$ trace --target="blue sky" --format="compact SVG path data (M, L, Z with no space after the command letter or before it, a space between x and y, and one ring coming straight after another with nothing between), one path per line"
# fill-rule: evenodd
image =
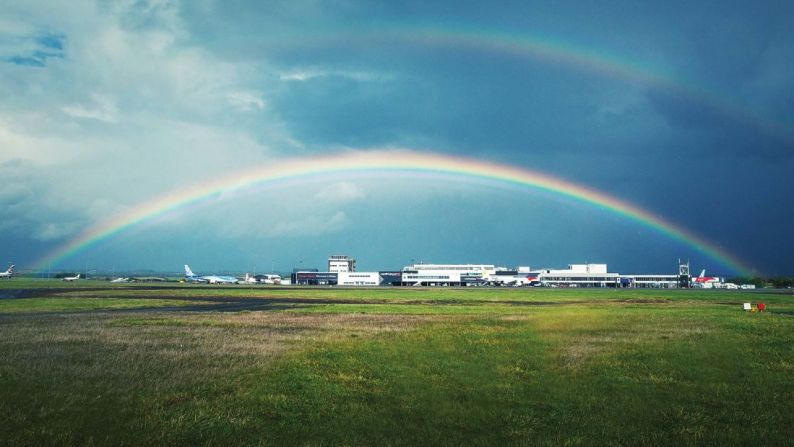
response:
M0 1L0 253L0 262L30 267L45 254L95 224L166 192L257 165L319 154L397 147L471 157L537 170L592 187L638 205L705 237L765 274L794 274L794 198L794 34L789 21L794 9L792 2L556 2L166 1ZM482 262L539 267L603 261L620 272L669 272L678 257L692 258L694 268L729 274L727 267L692 248L613 214L548 193L442 180L391 178L337 178L284 188L243 191L136 226L93 248L65 260L53 268L142 269L177 271L187 262L198 272L322 266L330 253L356 255L361 269L394 269L411 262ZM476 39L494 35L548 42L664 76L698 96L564 62L499 50ZM416 35L423 29L470 35L472 41L429 41Z

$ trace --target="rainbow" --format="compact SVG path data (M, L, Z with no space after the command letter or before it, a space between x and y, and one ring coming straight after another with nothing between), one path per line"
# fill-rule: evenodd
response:
M258 186L276 185L295 180L361 174L397 173L413 175L450 176L494 182L549 192L573 199L616 214L691 246L739 273L750 273L752 269L730 254L688 230L627 202L590 188L546 174L512 166L477 159L400 149L380 149L367 151L351 151L334 154L289 160L252 168L170 192L140 204L103 222L99 222L47 255L37 263L37 268L59 262L100 243L138 224L164 215L170 212L207 201L221 194Z
M365 46L377 43L443 49L465 48L491 54L502 54L564 66L645 87L651 87L700 106L723 119L751 128L788 145L794 146L794 134L790 125L762 116L723 93L703 88L694 82L661 67L631 59L596 48L578 45L546 35L532 35L523 30L492 28L461 23L394 23L388 22L341 29L319 29L310 34L287 36L285 47L299 46L311 48L334 46L348 47Z

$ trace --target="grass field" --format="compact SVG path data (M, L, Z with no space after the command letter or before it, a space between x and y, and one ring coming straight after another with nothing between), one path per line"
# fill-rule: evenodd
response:
M787 292L617 290L248 288L177 285L162 288L132 285L117 287L91 281L78 284L4 281L0 297L0 445L62 444L155 445L167 444L329 445L794 445L794 296ZM767 313L743 313L741 302L765 302L771 307Z

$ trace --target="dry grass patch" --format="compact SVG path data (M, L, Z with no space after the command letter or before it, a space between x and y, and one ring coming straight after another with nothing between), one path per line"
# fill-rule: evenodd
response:
M120 315L92 314L5 318L0 326L0 415L8 424L0 433L11 444L53 443L52 433L59 433L65 443L90 444L97 430L103 433L136 433L144 439L154 426L154 444L169 443L170 436L187 439L201 434L195 429L208 430L202 421L224 424L224 431L252 415L236 409L235 400L251 393L252 386L270 375L273 363L289 351L359 337L363 339L382 333L410 330L430 318L418 316L349 314L345 315L297 314L282 312L248 312L237 314L184 314L170 312ZM179 427L184 432L174 433L167 427ZM37 427L30 432L23 427Z
M587 361L597 354L603 352L606 348L603 346L598 346L592 343L586 342L574 344L563 350L559 355L561 367L568 369L578 369Z
M517 322L534 320L538 316L529 314L524 314L520 315L507 315L499 317L499 320L511 322L515 321Z
M97 315L39 318L21 318L6 321L0 328L0 373L9 375L23 382L41 382L57 388L68 382L82 387L88 380L99 388L106 387L123 394L160 390L189 390L190 386L231 378L234 372L266 367L287 350L312 342L320 342L349 337L365 337L382 332L406 330L429 318L397 315L337 315L252 312L240 314L204 314L196 315L154 314L120 317Z
M608 332L597 331L593 333L582 333L575 337L569 337L568 343L563 343L558 352L559 363L563 368L572 369L578 369L599 356L608 356L623 352L641 350L648 347L671 343L678 343L707 334L713 330L706 327L684 327L649 325L637 325Z
M597 359L608 361L613 357L622 353L664 348L665 345L683 345L708 336L718 329L708 321L684 316L668 315L660 317L648 313L648 310L617 314L607 309L582 308L570 310L556 310L528 319L544 340L550 343L558 364L563 369L576 370L586 366Z

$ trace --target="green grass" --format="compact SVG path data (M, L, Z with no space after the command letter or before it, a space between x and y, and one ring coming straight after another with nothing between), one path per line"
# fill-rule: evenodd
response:
M722 291L638 291L477 289L299 290L270 288L253 290L262 296L315 298L311 305L276 312L111 314L0 318L0 437L6 445L73 444L134 445L185 445L208 444L285 445L794 445L794 304L792 296ZM125 293L141 295L140 303L200 296L249 297L252 291L238 288L178 287L171 290L131 289ZM741 312L741 301L770 302L770 313ZM328 298L366 301L347 304L322 302ZM35 306L35 298L0 301ZM124 295L114 288L105 295Z
M75 311L103 310L179 306L202 304L183 300L163 299L129 299L107 298L81 298L77 297L63 298L46 298L25 298L9 300L0 300L0 313L25 313L48 312Z
M142 288L160 285L169 285L177 287L181 284L178 283L146 283L142 282L128 283L112 283L109 281L90 279L81 279L77 281L68 282L57 279L51 279L20 277L14 277L10 279L0 279L0 290L7 289L17 289L22 288L26 289L39 288L73 288L75 289L100 287L105 288Z
M435 303L442 301L529 301L568 302L602 300L626 300L723 301L738 303L763 300L770 303L791 302L794 294L781 292L714 290L608 289L495 288L421 288L411 287L377 288L304 287L242 286L213 286L209 285L173 284L156 288L150 285L138 286L132 285L108 288L107 283L103 289L85 291L76 288L72 293L66 288L64 294L78 293L85 296L126 296L133 292L136 296L160 296L164 294L175 297L255 297L354 300L398 301L415 302L429 301Z
M294 354L272 371L251 383L262 404L277 422L267 433L279 433L278 442L349 444L516 444L551 445L572 444L684 445L787 444L792 434L794 351L791 345L792 321L769 315L747 315L724 308L705 310L678 309L662 313L657 309L565 309L540 309L521 319L493 317L458 320L430 325L413 332L363 341L348 340Z

